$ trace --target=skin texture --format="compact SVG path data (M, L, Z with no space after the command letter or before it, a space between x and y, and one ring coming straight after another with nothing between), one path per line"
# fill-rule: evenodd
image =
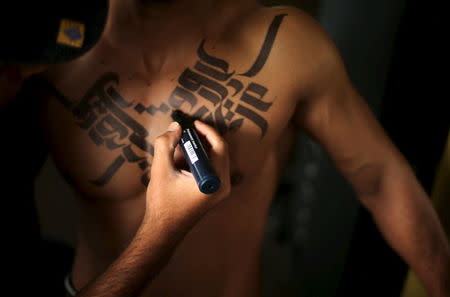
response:
M206 195L198 191L198 187L192 174L177 166L183 164L181 152L178 145L181 133L181 126L175 122L171 123L167 131L155 139L153 165L150 173L152 182L147 186L145 214L140 227L136 234L128 246L120 255L104 272L89 283L76 295L82 297L96 296L113 297L132 296L140 293L145 285L153 279L167 263L176 248L190 229L210 210L227 196L230 191L229 156L227 144L217 131L213 128L197 120L195 127L209 148L209 156L211 164L221 181L221 185L218 191L210 195ZM0 108L12 101L24 83L30 76L46 70L47 66L43 65L27 66L4 66L0 68L0 85L1 95ZM28 169L37 172L37 168L28 163ZM30 109L33 115L35 105L25 107ZM33 154L30 158L32 164L36 161ZM21 183L29 181L22 178Z
M47 87L42 114L42 122L55 163L77 192L80 211L77 248L72 274L74 286L80 290L108 268L145 227L159 224L153 220L147 226L146 185L154 181L150 170L155 163L156 138L169 125L171 109L179 109L214 126L226 139L230 152L231 194L204 216L186 236L162 271L142 289L142 296L259 296L259 256L267 214L287 152L296 130L303 129L323 145L339 169L356 191L363 205L369 209L387 241L412 266L434 297L450 296L445 281L449 274L450 255L448 243L436 214L405 160L388 139L368 107L351 84L335 47L317 23L299 10L287 7L261 8L253 1L175 1L160 4L111 0L111 14L102 40L87 56L50 70L44 76L52 85ZM130 269L139 261L132 261L128 267L122 267L132 279L145 280L146 271ZM157 188L170 191L163 183Z
M136 296L142 291L143 287L153 279L167 263L178 245L191 228L210 210L218 204L229 194L230 188L228 149L223 139L212 127L200 122L196 122L195 127L210 146L209 156L212 164L222 182L219 190L214 194L206 195L199 192L195 180L190 172L178 169L176 165L175 151L181 135L181 127L176 123L172 123L166 132L155 140L155 155L151 173L151 181L147 189L146 198L146 213L140 227L129 245L104 273L88 284L77 296L85 297L92 296Z
M150 173L152 182L147 186L145 214L140 227L133 239L128 246L112 264L100 275L87 284L76 296L85 297L93 296L116 297L139 295L144 286L150 282L167 263L176 248L190 229L194 226L199 219L227 196L230 190L229 158L228 147L223 138L212 127L197 121L195 127L209 148L209 156L211 164L221 181L221 186L214 194L208 195L199 192L196 182L192 174L177 166L183 165L181 152L178 145L181 133L181 127L176 123L171 123L167 131L155 139L154 150L154 162ZM25 81L33 75L45 71L48 66L43 65L21 66L1 65L0 70L0 108L12 101L19 91ZM30 172L38 172L38 157L34 154L23 160ZM34 114L37 105L27 105L25 100L22 107L30 109L28 114ZM22 178L21 183L26 184L30 179ZM25 240L33 240L27 237L28 233L19 236L25 236ZM35 150L39 150L37 145L33 140ZM6 163L4 167L9 168L10 163ZM38 140L37 134L33 139ZM37 131L29 131L33 134ZM12 133L18 132L13 129Z

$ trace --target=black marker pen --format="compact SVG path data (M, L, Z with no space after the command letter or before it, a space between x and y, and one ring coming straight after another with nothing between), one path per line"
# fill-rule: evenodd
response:
M172 113L173 120L179 123L182 129L182 135L179 143L182 149L183 153L193 175L197 182L200 192L207 194L211 194L215 192L220 188L221 182L210 163L209 159L198 135L193 125L193 121L182 112L177 110Z

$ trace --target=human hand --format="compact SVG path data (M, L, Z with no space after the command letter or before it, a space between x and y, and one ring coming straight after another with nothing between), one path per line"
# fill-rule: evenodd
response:
M217 131L206 124L199 121L195 121L195 127L198 133L204 136L210 147L209 156L212 165L221 181L220 189L216 193L209 195L202 193L198 188L196 181L191 173L176 167L175 156L176 149L181 136L181 128L179 124L175 122L170 125L168 130L156 139L154 145L154 155L150 178L150 182L147 189L146 212L146 218L158 223L167 226L177 226L180 224L188 226L199 220L205 213L216 205L226 197L230 191L229 157L227 144Z

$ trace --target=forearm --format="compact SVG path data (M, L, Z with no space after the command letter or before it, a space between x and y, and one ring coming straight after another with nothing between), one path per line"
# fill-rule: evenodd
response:
M417 181L411 170L405 165L403 169L398 166L394 169L386 168L379 186L379 191L361 199L372 214L378 226L388 243L398 252L417 274L430 294L435 297L450 297L450 248L443 229L428 197Z
M215 129L197 120L194 124L199 133L208 141L210 149L209 156L212 165L221 181L220 189L212 194L206 194L199 191L197 183L192 173L181 171L175 167L174 154L182 133L180 124L172 123L165 133L156 138L154 145L154 155L148 188L146 195L146 213L140 227L132 241L116 261L111 264L105 272L93 281L80 292L79 297L122 297L139 296L143 290L155 277L167 263L177 247L186 235L205 214L222 200L229 195L231 188L230 183L228 146L225 141Z
M77 296L82 297L100 296L105 297L139 296L145 286L149 284L168 262L180 242L191 228L195 222L193 220L176 225L170 225L169 222L159 221L155 218L148 218L146 217L131 243L129 245L116 261L112 263L104 273L99 276L81 291Z

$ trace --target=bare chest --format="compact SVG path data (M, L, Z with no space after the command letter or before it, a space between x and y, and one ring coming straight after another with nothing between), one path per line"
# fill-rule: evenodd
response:
M176 72L165 75L149 77L134 71L136 62L131 60L129 65L88 65L80 67L70 79L59 80L53 76L56 89L48 99L44 112L43 121L48 137L52 155L60 169L80 192L97 197L129 198L143 193L149 180L153 154L153 140L164 132L171 120L171 112L178 109L215 127L226 139L230 145L232 173L237 181L255 171L286 124L290 109L284 104L283 93L270 83L266 77L255 78L252 73L239 73L225 60L207 53L202 42L188 65ZM97 69L93 73L88 69Z

